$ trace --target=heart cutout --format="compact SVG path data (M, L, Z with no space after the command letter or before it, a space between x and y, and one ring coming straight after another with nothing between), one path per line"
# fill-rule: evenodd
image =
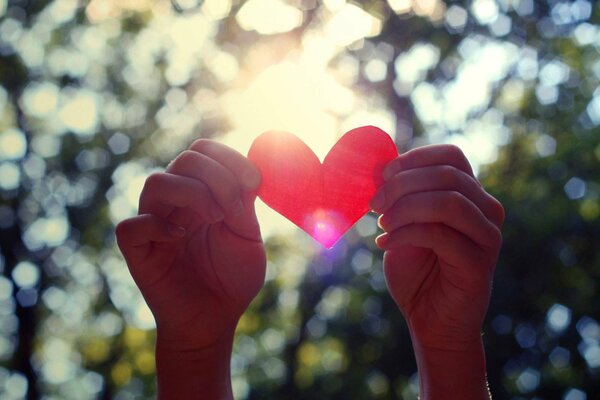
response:
M363 216L369 211L369 202L383 181L382 172L387 163L399 155L391 137L377 127L365 126L349 131L334 145L325 158L322 164L312 150L294 134L272 131L264 133L255 139L247 156L260 170L263 179L257 193L262 201L306 232L325 247L330 248Z

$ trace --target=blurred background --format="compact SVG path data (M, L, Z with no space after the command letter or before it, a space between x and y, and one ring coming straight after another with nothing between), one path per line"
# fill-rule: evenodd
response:
M463 149L487 190L502 201L507 211L504 241L484 331L490 386L496 399L600 399L600 4L586 0L366 0L178 0L0 0L0 399L133 399L154 397L154 322L114 242L114 224L136 213L139 192L147 174L162 168L197 137L211 137L246 153L253 138L268 129L283 129L297 134L322 158L343 132L361 125L376 125L390 133L401 151L429 143L455 143ZM417 399L418 377L406 326L385 288L380 254L372 242L377 233L375 215L366 215L330 252L259 203L258 210L269 259L266 285L240 322L231 366L236 399Z

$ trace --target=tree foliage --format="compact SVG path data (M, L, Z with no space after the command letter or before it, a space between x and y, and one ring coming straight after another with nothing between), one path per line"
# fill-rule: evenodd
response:
M490 385L496 398L534 398L593 399L600 391L600 257L597 249L600 238L600 6L587 0L478 0L262 1L148 1L0 0L0 398L137 398L154 396L154 325L114 243L113 231L115 222L135 212L140 185L151 170L162 167L197 136L227 139L233 123L221 102L240 76L256 74L310 46L312 37L329 36L323 61L341 84L357 94L352 106L331 111L339 129L364 107L391 112L396 142L402 151L425 143L448 142L460 145L477 168L482 184L503 203L507 212L492 301L484 330ZM416 368L406 326L385 288L381 265L382 253L374 247L375 219L369 214L330 252L319 252L303 234L268 236L269 265L266 286L239 323L232 365L234 391L239 399L370 399L417 398ZM356 16L366 27L343 25L348 16ZM284 16L302 16L298 23L286 29ZM279 19L260 18L277 8L283 7Z

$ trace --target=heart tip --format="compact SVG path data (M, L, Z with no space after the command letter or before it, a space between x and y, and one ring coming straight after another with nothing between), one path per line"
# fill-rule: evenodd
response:
M335 246L340 240L342 238L339 238L332 242L330 241L326 242L316 241L327 250L332 250Z

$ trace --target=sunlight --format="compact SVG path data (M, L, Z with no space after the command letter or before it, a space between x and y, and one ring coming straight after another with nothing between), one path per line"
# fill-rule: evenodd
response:
M376 104L372 98L364 98L350 88L357 78L359 72L358 68L348 68L350 59L336 69L331 65L331 61L345 50L345 46L379 32L381 25L379 20L358 7L349 4L329 2L329 12L324 14L321 24L306 32L299 43L291 41L279 60L276 48L257 44L250 50L246 63L241 62L237 81L233 82L232 88L221 96L221 106L230 122L231 130L220 140L243 154L247 153L255 137L268 130L280 130L292 133L304 141L321 161L344 132L361 125L377 125L391 134L395 132L395 117L389 110ZM266 26L264 15L252 12L252 2L247 2L236 17L244 29L253 29L261 32L292 29L292 16L281 4L272 9L281 11L282 19L269 15L269 21L288 21L290 27ZM274 233L288 233L297 229L292 223L266 206L259 200L257 204L257 212L265 238ZM326 243L335 233L324 223L315 227L319 230L318 234ZM257 64L266 66L257 69Z
M345 46L366 37L376 36L381 30L381 21L372 15L366 12L361 8L352 4L345 4L329 21L325 27L326 34L337 44L341 46Z
M258 75L245 89L229 91L223 98L223 106L234 128L222 140L245 155L256 136L268 130L283 130L294 134L303 140L316 154L322 160L342 133L337 131L338 126L336 117L329 109L344 103L351 110L354 96L350 90L337 83L334 78L323 70L304 68L299 60L287 60L268 68ZM265 237L275 233L287 233L296 229L293 224L258 200L257 205L257 214L261 223L261 228Z
M202 5L202 10L204 14L215 20L221 19L226 17L229 13L232 5L230 0L206 0Z
M311 234L313 238L324 246L329 249L337 242L340 237L340 233L335 229L334 218L336 218L335 211L329 210L318 209L308 220L307 224L314 226L313 227Z
M65 128L81 135L93 135L98 124L98 109L97 98L93 92L86 90L64 90L64 97L65 101L58 113L59 120L64 124Z
M241 151L247 151L255 137L266 130L281 130L290 132L299 137L322 159L339 136L337 129L335 116L327 109L343 103L350 110L354 94L348 89L336 83L334 79L323 71L315 73L302 67L298 62L285 61L268 68L263 72L243 91L232 90L223 97L225 109L234 127L223 140Z
M301 25L303 18L302 12L295 7L286 4L280 0L248 0L241 8L237 14L236 18L241 27L246 30L256 30L258 33L267 35L285 32L289 31Z

